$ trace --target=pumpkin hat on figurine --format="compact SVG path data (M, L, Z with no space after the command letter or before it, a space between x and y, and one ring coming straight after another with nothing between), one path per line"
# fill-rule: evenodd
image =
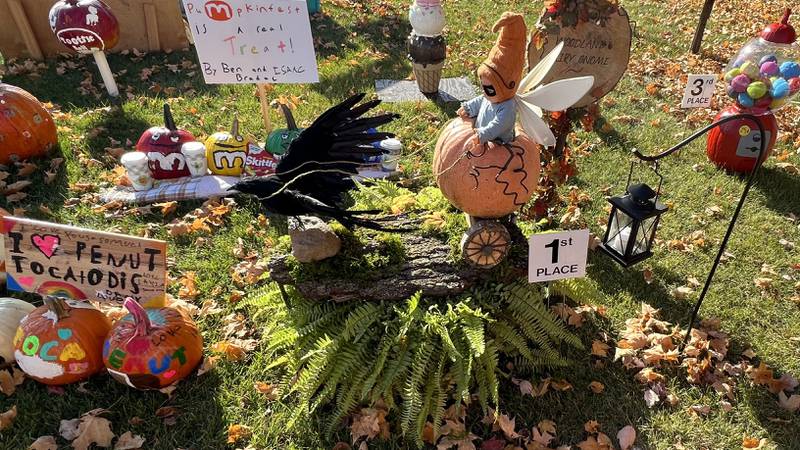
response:
M517 13L505 12L493 27L493 32L500 32L497 40L488 57L482 62L477 71L485 94L491 103L499 103L513 98L516 93L520 83L525 62L525 53L527 42L527 32L523 16Z

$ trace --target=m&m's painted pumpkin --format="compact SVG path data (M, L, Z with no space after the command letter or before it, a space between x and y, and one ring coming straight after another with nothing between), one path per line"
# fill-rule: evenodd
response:
M169 307L146 309L132 299L127 299L123 304L130 314L122 318L115 324L105 343L103 350L104 362L110 374L117 380L126 385L139 389L159 389L170 385L186 377L195 369L202 359L203 340L194 322L177 310Z
M57 144L57 133L56 126L51 115L35 97L21 88L8 84L0 83L0 164L6 165L15 160L22 160L45 155Z
M33 305L27 302L13 298L0 298L0 363L6 363L14 361L14 338L21 319L35 309Z
M266 146L267 151L279 158L288 151L289 146L300 134L303 130L298 128L290 108L283 104L279 104L287 123L287 128L276 129L270 133L267 139Z
M188 131L177 128L168 104L164 104L164 118L165 126L159 126L151 127L143 133L136 145L136 151L145 152L148 158L150 170L154 179L171 179L191 176L190 172L181 149L183 143L195 141L195 137Z
M445 197L456 207L471 216L478 218L499 218L515 212L529 200L535 191L538 183L540 169L539 156L540 150L538 145L519 128L516 132L516 138L509 145L502 145L491 142L484 145L473 145L472 139L475 134L472 121L461 118L457 118L446 124L437 142L434 155L433 170L438 185Z
M102 354L103 342L111 327L109 320L104 314L88 303L47 296L44 305L35 309L21 320L14 339L14 355L18 365L31 378L47 385L63 385L81 381L104 369Z
M246 160L249 145L253 140L246 138L239 133L239 122L235 117L230 132L217 132L208 137L205 142L208 167L212 174L231 176L241 176Z

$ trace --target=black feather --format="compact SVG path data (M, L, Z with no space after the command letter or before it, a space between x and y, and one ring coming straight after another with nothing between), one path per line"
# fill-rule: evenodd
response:
M364 157L383 154L383 150L373 147L371 143L395 136L389 132L365 133L369 129L384 125L400 116L396 114L383 114L371 117L360 117L381 104L379 100L372 100L357 106L366 94L357 94L323 113L291 143L287 151L277 166L275 174L264 177L254 177L242 179L230 189L258 197L265 209L273 213L289 216L312 215L333 218L349 228L356 226L383 231L411 231L405 228L387 228L372 220L361 216L377 211L349 211L341 207L347 192L356 187L352 177L358 173L358 168L364 164Z

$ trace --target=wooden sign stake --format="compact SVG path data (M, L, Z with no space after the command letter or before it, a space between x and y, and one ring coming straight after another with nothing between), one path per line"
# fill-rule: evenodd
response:
M257 85L257 89L260 102L261 111L267 136L272 130L272 126L269 114L269 104L267 100L266 93L266 84L258 83Z
M119 97L119 91L113 76L113 74L108 64L105 54L100 50L92 52L109 95L113 97Z

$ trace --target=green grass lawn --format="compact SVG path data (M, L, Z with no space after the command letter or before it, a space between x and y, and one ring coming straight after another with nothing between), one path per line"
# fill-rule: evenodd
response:
M285 308L279 298L257 310L226 302L233 289L229 269L239 261L232 251L241 237L245 249L264 255L282 227L276 222L267 234L256 235L249 229L260 212L257 203L241 199L224 226L198 244L193 237L171 237L162 225L193 210L199 204L184 204L165 217L157 209L110 215L92 210L93 200L72 201L82 195L75 183L105 186L115 162L105 149L132 146L146 127L160 122L161 103L170 102L177 123L201 138L229 126L233 111L239 113L242 129L265 139L254 85L205 86L192 49L166 54L108 56L126 101L113 106L98 83L100 78L90 58L54 59L31 71L9 61L3 81L25 88L43 101L57 105L61 156L66 160L53 183L45 186L40 170L21 204L0 197L0 208L24 208L27 217L142 235L168 240L174 278L187 271L196 271L201 301L213 297L227 311L199 319L208 350L222 335L222 315L239 310L247 313L261 343L244 362L222 362L208 374L180 384L174 395L130 390L104 375L57 395L29 380L11 397L0 396L0 413L17 404L20 413L12 428L0 432L0 448L23 449L41 435L58 435L59 422L98 408L107 408L117 436L129 430L148 439L144 447L157 449L287 448L332 448L337 441L350 441L347 428L328 438L321 433L321 415L303 416L293 430L286 430L293 398L269 401L252 387L256 381L275 382L281 376L261 350L271 342L267 319ZM578 174L563 187L576 186L592 198L581 210L588 228L600 234L607 214L605 195L623 193L630 151L634 146L646 153L659 152L708 122L716 111L677 112L683 85L666 67L675 62L683 75L718 70L759 26L778 18L781 2L732 0L718 5L708 28L703 54L698 58L686 55L701 5L700 0L641 0L623 2L636 26L630 71L602 104L601 114L615 130L607 133L578 131L570 139L571 147L587 150L578 154ZM646 407L642 386L620 365L608 361L605 368L594 368L589 352L573 352L574 367L543 375L567 379L575 389L524 398L509 380L502 381L500 411L516 417L518 430L548 418L557 424L559 444L573 445L584 439L583 423L596 419L611 437L626 424L636 427L640 448L739 449L744 437L768 438L767 448L800 448L800 418L779 408L775 396L742 378L735 389L733 407L728 413L718 407L719 395L712 389L687 384L683 371L675 369L668 378L668 388L682 400L677 406ZM732 359L750 346L775 372L800 375L800 309L789 299L796 294L800 252L781 243L781 239L800 244L800 229L792 214L800 214L800 177L778 167L773 157L758 176L728 249L733 256L721 266L701 312L701 318L717 317L731 337ZM685 325L699 290L680 301L670 293L693 277L703 282L745 181L719 171L705 159L703 139L663 163L665 200L672 206L661 225L654 257L639 266L623 270L597 251L589 254L589 276L603 292L607 314L577 330L587 347L604 332L614 339L644 302L661 309L664 319ZM355 92L374 92L375 78L403 79L412 72L403 47L408 32L405 1L331 0L313 20L321 82L313 85L279 85L271 95L298 96L296 115L300 126L307 125L323 110ZM471 73L495 40L490 26L505 9L522 12L531 26L542 11L541 1L452 0L444 3L449 15L447 77ZM404 117L385 128L398 134L409 150L402 163L409 186L420 188L431 184L430 161L439 128L453 115L457 106L420 102L382 105L383 110L398 112ZM798 106L785 107L779 118L784 135L775 151L798 165ZM669 249L667 242L704 230L708 245L689 253ZM226 442L229 425L247 425L254 434L234 446ZM181 413L173 425L154 415L163 406L175 406ZM371 448L406 448L397 431L389 441L369 443ZM711 414L698 419L686 411L690 405L711 405ZM775 279L771 288L762 291L752 280L763 275ZM473 432L483 437L491 435L487 426L475 422ZM586 386L599 380L607 389L595 395ZM763 264L771 265L778 275L761 274ZM723 216L708 215L706 209L719 206ZM647 284L643 269L652 269L653 283ZM93 77L83 93L79 88L87 75ZM646 93L652 83L660 89L656 96ZM727 105L727 100L717 96L716 106Z

